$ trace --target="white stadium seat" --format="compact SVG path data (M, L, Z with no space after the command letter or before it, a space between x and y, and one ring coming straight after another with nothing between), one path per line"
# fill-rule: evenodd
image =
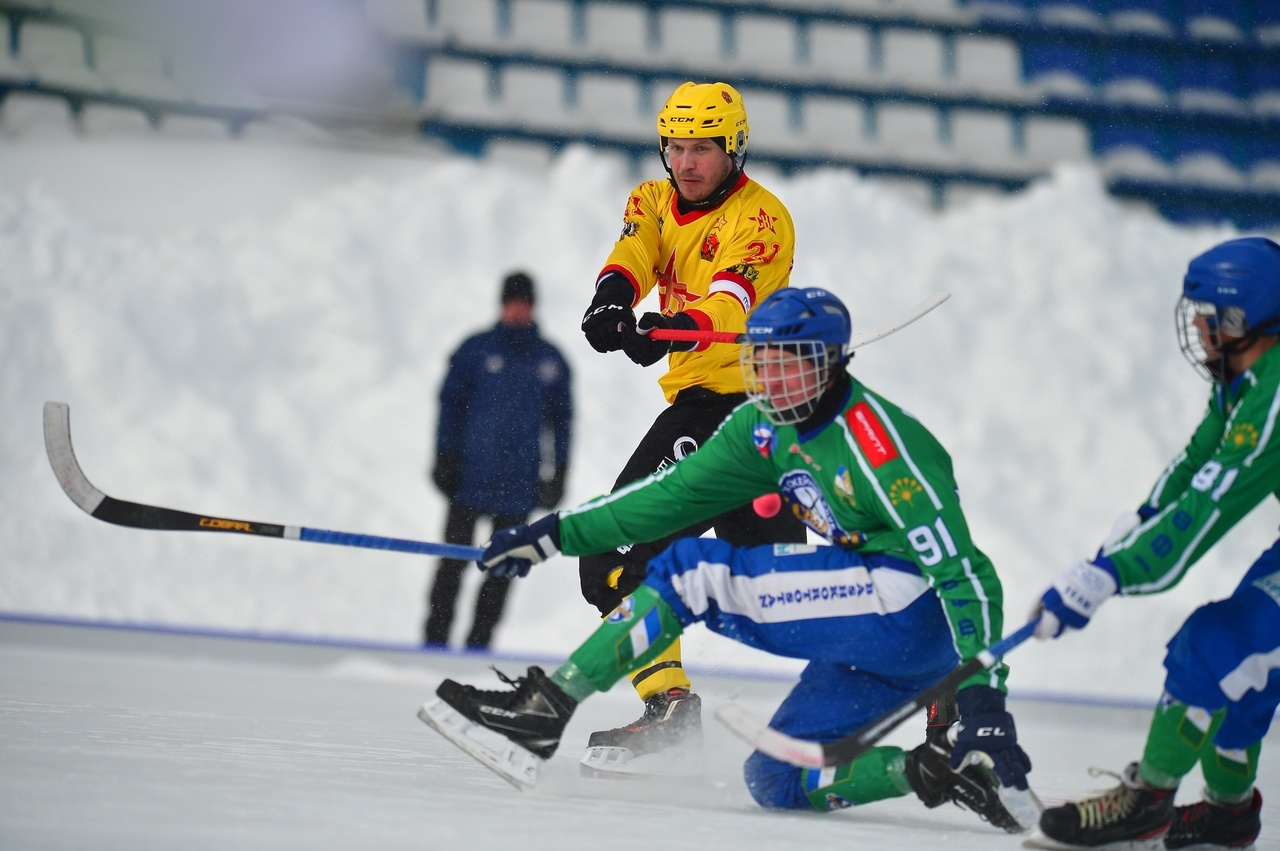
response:
M871 36L867 28L854 25L847 26L824 23L814 23L810 28L809 40L810 46L810 67L818 76L839 80L865 80L870 76Z
M649 44L649 11L640 4L588 2L585 8L585 33L586 41L583 49L592 56L626 62L650 61L653 50Z
M899 29L889 28L883 31L882 51L883 59L882 75L889 82L917 87L927 86L940 88L951 84L944 71L944 54L942 41L937 34L923 30Z
M106 83L86 63L86 47L84 38L79 31L71 27L31 20L23 23L19 29L19 45L18 60L29 69L37 81L49 85L91 91L103 91Z
M734 61L739 66L765 72L783 72L794 71L796 67L796 32L793 22L785 17L753 14L739 14L734 18Z
M569 0L520 0L511 4L511 23L510 42L512 46L541 53L568 54L577 49L573 34L572 9Z

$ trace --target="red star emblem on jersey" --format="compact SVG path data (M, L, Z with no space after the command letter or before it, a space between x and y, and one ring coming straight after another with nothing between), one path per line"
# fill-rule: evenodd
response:
M770 215L761 207L756 216L749 217L747 218L757 224L757 234L766 230L776 234L776 230L774 225L779 217Z
M694 293L689 292L687 284L678 280L676 266L676 252L673 248L664 268L660 270L656 270L660 310L663 314L668 315L684 310L687 304L701 300L701 296Z

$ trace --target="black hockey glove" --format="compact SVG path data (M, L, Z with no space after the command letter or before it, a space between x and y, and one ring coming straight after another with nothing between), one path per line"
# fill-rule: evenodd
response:
M553 509L559 504L564 494L565 486L566 472L565 468L557 468L551 479L539 483L537 499L537 506L546 509Z
M457 456L450 453L439 453L436 458L436 462L431 474L431 478L440 491L448 498L452 499L457 495L461 482L461 466Z
M957 771L966 765L990 763L989 767L994 771L1002 786L1028 790L1027 772L1031 770L1031 760L1017 743L1016 730L1013 717L1006 711L1004 694L996 689L985 686L971 686L958 691L956 700L961 720L952 729L951 734L956 738L949 765Z
M601 278L597 286L595 295L582 320L581 328L590 345L597 351L603 353L622 349L622 327L634 327L635 319L631 306L635 295L632 285L620 272L608 272Z
M693 318L684 313L677 313L670 317L657 313L644 313L635 327L624 330L622 337L622 348L632 361L642 366L652 365L672 351L691 351L697 346L697 342L675 342L653 339L646 332L658 328L696 331L699 327Z
M497 531L486 545L478 564L484 570L499 578L523 577L528 573L532 564L539 563L560 552L558 516L552 513L531 524L521 524Z

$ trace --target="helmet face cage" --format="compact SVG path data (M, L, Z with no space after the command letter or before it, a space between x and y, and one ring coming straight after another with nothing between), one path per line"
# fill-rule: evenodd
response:
M1180 298L1175 311L1175 323L1180 347L1185 357L1201 376L1211 381L1223 381L1227 377L1226 356L1234 348L1235 340L1225 340L1223 334L1237 339L1246 337L1248 331L1244 310L1237 306L1229 305L1220 308L1211 302L1194 300L1184 295Z
M805 420L813 413L819 400L830 382L833 367L843 364L842 348L819 340L794 341L747 344L742 347L740 357L747 396L772 424L779 425L795 424Z

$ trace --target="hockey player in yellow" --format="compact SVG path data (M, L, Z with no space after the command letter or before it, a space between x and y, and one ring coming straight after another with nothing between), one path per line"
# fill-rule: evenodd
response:
M672 343L652 339L647 333L655 328L744 332L748 314L771 293L788 285L795 248L793 222L783 202L744 173L749 134L747 115L740 93L726 83L687 83L677 88L657 114L660 150L669 179L643 182L629 194L621 233L597 280L595 294L581 324L586 339L599 352L623 351L634 363L646 368L666 358L667 370L658 381L669 404L638 445L615 482L614 491L694 452L745 398L737 345ZM592 733L583 763L586 772L626 766L633 757L697 743L701 734L700 702L682 668L679 642L630 678L645 706L643 717L628 726ZM606 616L645 579L647 562L677 538L696 536L713 527L717 537L737 546L805 542L804 526L792 515L761 516L747 506L655 541L638 541L609 553L580 559L580 578L584 597ZM658 310L635 317L635 308L656 288Z

